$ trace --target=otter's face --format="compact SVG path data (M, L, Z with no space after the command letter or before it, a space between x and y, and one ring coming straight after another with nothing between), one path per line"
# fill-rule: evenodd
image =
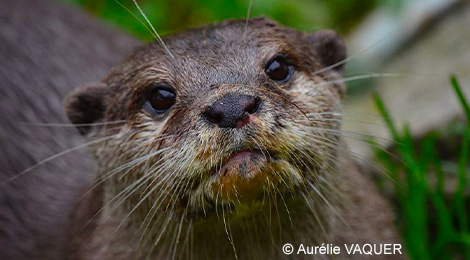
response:
M93 141L92 151L99 163L99 177L103 179L111 200L117 196L122 196L133 211L138 204L145 213L155 209L176 211L188 214L206 213L220 205L234 206L261 202L269 194L289 192L295 194L308 191L323 179L328 179L335 166L334 158L338 140L340 98L344 91L342 84L337 83L341 76L341 66L323 69L344 59L345 55L344 44L335 33L328 31L306 34L287 28L265 19L250 19L246 28L244 20L226 22L184 32L164 38L171 55L157 42L138 49L111 72L101 83L79 88L66 99L67 114L73 123L80 124L79 131Z

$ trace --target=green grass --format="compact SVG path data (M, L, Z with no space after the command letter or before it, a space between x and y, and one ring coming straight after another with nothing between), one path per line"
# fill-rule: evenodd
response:
M278 0L253 0L250 17L259 16L268 16L287 26L307 31L329 28L333 28L341 33L346 34L352 30L370 11L379 6L397 2L397 0L330 0L326 1L318 0L298 0L294 1ZM136 0L151 22L161 35L183 30L189 27L194 27L222 20L246 17L250 0ZM123 29L144 40L153 40L152 36L145 28L129 11L134 13L142 21L142 17L138 12L132 0L59 0L61 1L78 5L97 16Z
M442 166L445 159L439 154L438 139L443 136L437 132L432 132L419 141L413 140L407 125L400 129L396 127L381 99L378 95L373 96L375 103L391 134L393 141L397 144L393 153L382 150L376 149L377 158L388 171L393 182L398 216L398 222L403 236L403 240L411 259L470 259L470 239L469 224L470 212L465 194L469 172L467 167L469 158L470 142L470 110L468 102L463 93L456 78L452 76L451 84L466 116L466 120L458 132L450 137L461 140L458 151L455 156L457 166L457 185L451 194L445 191L446 174Z

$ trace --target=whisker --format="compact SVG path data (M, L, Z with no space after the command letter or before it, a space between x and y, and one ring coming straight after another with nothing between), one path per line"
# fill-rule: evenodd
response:
M87 147L87 146L102 142L113 138L120 134L119 133L114 135L113 135L79 145L56 154L46 158L18 173L7 179L7 180L0 183L0 186L6 185L6 184L11 182L21 177L35 169L55 159L65 155L71 152Z
M346 63L351 60L356 58L378 45L381 44L387 40L389 36L386 36L384 37L368 47L363 50L356 53L338 62L326 67L314 72L313 75L317 75L323 72L332 70L333 69Z
M108 172L99 177L92 183L90 188L85 192L79 200L85 198L87 194L99 185L116 174L130 167L132 167L123 174L123 176L140 164L155 156L156 156L169 149L170 148L162 148L150 154L139 157L132 160L119 166ZM161 140L172 137L173 136L166 136L165 138L161 137L156 140ZM122 177L121 175L120 180Z
M340 115L347 116L355 116L363 118L364 116L368 116L382 120L384 117L378 114L370 113L357 112L353 112L347 111L349 112L341 111L327 111L323 112L311 112L306 114L309 116L321 115L325 115L342 116ZM342 104L342 107L345 107L356 108L356 106L344 104Z
M158 40L167 53L174 59L176 59L167 47L160 36L143 11L138 4L136 0L132 0L139 11L154 33L157 37Z
M385 141L390 142L397 145L401 145L401 144L394 140L385 137L381 137L375 136L371 134L361 133L344 130L332 129L325 128L318 126L311 126L305 125L302 127L306 127L310 129L316 130L320 132L332 134L333 135L345 137L365 142L375 140L381 140ZM313 136L314 138L318 136Z
M163 227L160 231L156 238L153 242L154 246L157 246L164 234L168 226L170 226L169 224L171 220L171 216L170 214L167 218L165 223L163 223L162 227Z
M141 23L148 32L157 40L158 40L158 38L156 34L140 19L128 8L123 4L119 1L117 0L113 0L129 13L140 23Z
M251 11L252 5L253 0L250 0L249 3L247 12L246 16L245 27L243 32L242 39L244 39L245 38L248 27L248 23Z
M225 216L225 212L224 208L225 208L223 204L222 207L223 221L225 229L225 230L227 237L230 242L231 245L234 252L235 259L239 260L238 259L238 256L236 250L233 240L233 238L231 232L231 230L229 233L230 226L229 224L227 228L227 222Z
M385 72L369 71L365 70L367 71L351 71L344 74L345 75L352 75L350 76L369 74L389 73L395 73L399 74L403 76L415 76L413 77L421 76L427 78L433 77L437 79L442 79L442 78L446 79L448 78L448 74L432 72L432 73L415 72L411 73L407 72ZM460 77L464 77L465 79L465 75L461 75Z
M385 172L384 168L379 166L377 163L372 162L364 157L358 153L354 152L349 149L345 149L347 150L343 150L343 152L346 152L352 156L352 157L364 162L371 166L375 169L382 173ZM331 142L328 138L321 136L309 135L309 136L312 140L316 141L333 149L337 149L340 148L340 145ZM404 163L401 158L399 158L390 152L383 148L375 144L369 144L376 148L381 150L389 155L393 158L403 163ZM389 175L385 174L391 181L395 182ZM361 139L360 139L356 139L358 140L365 141ZM334 157L329 158L334 160Z
M190 256L192 256L191 243L189 243L190 239L192 243L192 218L187 225L187 231L185 236L185 240L182 247L186 249L182 250L178 258L179 260L184 255L182 254L189 251Z
M335 80L327 81L320 84L316 84L317 87L327 86L328 85L338 83L342 83L359 80L365 79L378 78L391 77L389 78L403 77L403 75L399 73L376 73L374 74L361 75Z
M343 223L347 223L346 222L339 212L336 209L325 197L318 189L315 185L308 180L307 179L307 183L312 189L330 208L335 214L336 215L340 218Z
M314 200L311 195L310 192L306 192L306 195L303 191L301 194L304 199L305 203L312 213L324 237L324 239L329 240L328 237L329 237L324 225L321 219L317 210L318 209L314 207L316 206L311 203L315 201ZM305 196L308 195L308 198Z
M117 121L111 121L107 122L91 123L74 124L66 123L52 123L32 122L21 122L18 124L25 125L39 126L52 127L74 127L91 126L110 125L115 124L119 124L127 122L126 120L121 120Z
M148 179L147 176L143 176L135 181L131 184L127 186L124 190L120 191L117 195L112 198L95 213L88 221L84 226L78 233L78 234L82 232L91 222L94 218L96 218L99 214L116 200L118 200L115 204L114 208L116 208L120 203L126 199L136 190L145 184L145 180ZM134 167L139 163L146 160L142 160L143 157L140 157L126 164L127 165L133 165L129 163L135 162L137 161L136 165L132 166ZM162 152L162 150L159 150L152 154L144 157L154 156ZM117 171L113 170L114 171L113 175L120 171L120 170L124 169L126 169L121 166L119 167L121 169ZM124 199L119 199L120 197L124 197ZM107 177L106 178L112 177L111 176L111 175ZM87 192L91 191L89 189ZM96 187L97 185L93 186ZM83 195L82 198L84 197Z
M312 122L326 123L329 122L336 122L340 123L343 122L347 122L361 124L379 127L383 129L385 129L385 126L382 124L376 122L364 121L351 119L343 118L339 119L335 118L312 118Z
M183 224L184 220L184 215L186 214L182 214L178 229L177 234L175 237L174 247L173 250L171 259L175 259L175 257L177 249L179 242L180 237Z
M160 154L166 150L164 149L160 149L162 150L159 150L154 153L144 156L140 157L129 162L121 166L98 178L99 181L90 188L88 192L95 188L97 186L113 176L129 167L130 167L123 175L127 174L129 172L140 164L145 162L149 159ZM145 175L141 178L145 178L146 176Z

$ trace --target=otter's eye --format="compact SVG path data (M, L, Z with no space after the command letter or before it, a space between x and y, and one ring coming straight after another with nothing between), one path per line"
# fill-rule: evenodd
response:
M283 83L287 82L290 78L291 74L291 69L287 62L282 58L278 57L267 64L266 69L265 67L265 72L272 80L277 81Z
M172 89L167 86L163 85L155 85L157 86L153 86L149 92L148 96L147 101L146 103L151 106L152 109L158 114L162 114L164 113L173 106L176 100L176 94Z

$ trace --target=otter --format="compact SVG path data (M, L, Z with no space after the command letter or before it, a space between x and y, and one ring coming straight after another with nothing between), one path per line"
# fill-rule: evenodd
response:
M341 100L346 88L341 82L343 62L346 57L345 44L339 35L332 31L300 32L265 18L254 18L247 20L231 20L163 37L164 46L157 41L137 48L100 81L79 87L66 96L64 103L66 115L85 139L95 163L95 167L83 153L71 157L42 176L44 182L29 184L34 194L47 194L40 204L26 201L45 212L39 237L46 241L5 254L8 258L35 257L27 251L40 246L43 251L42 258L101 259L211 259L364 258L361 254L349 255L343 247L340 255L287 255L281 250L284 244L300 245L389 244L398 242L393 216L387 203L375 189L373 183L360 173L341 138ZM95 53L101 69L117 62L115 57L101 58L103 49L97 48L96 52L86 53L89 60ZM107 57L133 45L134 41L113 35L116 42L127 44L112 50ZM4 198L2 208L19 208L20 199ZM59 130L67 141L76 144L80 142L75 133ZM19 198L22 191L10 186L11 191L2 191L2 196ZM22 218L34 223L35 216L44 214L19 211ZM2 229L16 235L14 228L4 228L17 219L12 215L2 225ZM58 205L45 203L57 196ZM35 223L12 224L33 228ZM13 131L7 131L1 140L7 140ZM48 111L60 112L54 104ZM376 255L375 258L390 258L390 255ZM59 141L52 131L48 137ZM27 148L22 148L21 155L28 154ZM53 236L47 237L47 230L54 231Z
M396 241L392 216L385 202L354 166L341 139L341 100L346 88L341 82L342 62L346 57L344 42L337 33L327 30L308 34L284 27L266 17L227 21L189 30L164 37L163 43L157 41L138 48L99 82L80 87L66 97L65 106L68 117L91 144L89 148L97 163L96 190L78 209L77 227L88 226L77 233L72 251L75 259L175 259L179 258L208 259L278 259L289 258L280 248L285 244L299 245L389 243ZM351 258L344 249L339 258ZM310 258L310 255L296 255L296 258Z

